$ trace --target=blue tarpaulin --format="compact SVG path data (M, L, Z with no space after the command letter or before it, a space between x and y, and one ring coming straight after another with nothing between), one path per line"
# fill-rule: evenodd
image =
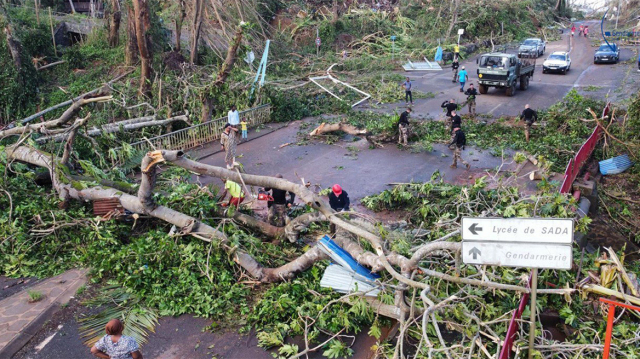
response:
M442 61L443 51L441 47L439 46L438 45L435 56L434 61Z
M604 175L618 174L626 170L634 164L630 159L628 155L624 155L605 160L599 162L600 172Z

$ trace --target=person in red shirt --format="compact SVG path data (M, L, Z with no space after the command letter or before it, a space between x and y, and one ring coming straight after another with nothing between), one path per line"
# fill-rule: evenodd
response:
M575 25L572 25L571 32L571 36L573 37L575 33L576 29Z

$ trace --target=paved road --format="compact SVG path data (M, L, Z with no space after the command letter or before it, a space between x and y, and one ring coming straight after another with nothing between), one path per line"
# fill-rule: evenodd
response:
M506 96L504 90L491 88L487 94L478 96L477 103L477 112L481 114L489 114L496 118L503 116L517 116L528 102L534 108L546 108L563 98L568 91L574 88L579 92L588 96L604 99L608 92L613 99L626 96L632 91L636 91L640 85L640 73L636 72L637 63L623 63L636 57L635 49L623 48L621 52L621 62L615 65L605 64L593 65L594 45L599 44L596 32L592 30L591 38L575 37L571 48L569 34L562 34L561 40L548 43L545 55L537 59L535 73L527 90L523 91L517 90L513 97ZM452 73L450 68L444 68L441 72L405 72L401 74L410 76L414 83L414 89L435 94L435 98L416 100L414 106L414 117L419 116L437 118L443 115L440 105L444 100L455 98L459 104L467 98L459 92L459 85L452 82ZM555 51L569 51L572 61L571 69L566 75L558 74L542 74L542 64L548 55ZM469 73L471 82L477 84L478 78L476 72L477 68L476 61L477 55L462 63ZM379 106L360 106L362 110L370 109L376 111L387 112L405 107L404 103ZM595 30L597 26L595 22L589 22L591 28ZM467 114L466 108L461 114Z

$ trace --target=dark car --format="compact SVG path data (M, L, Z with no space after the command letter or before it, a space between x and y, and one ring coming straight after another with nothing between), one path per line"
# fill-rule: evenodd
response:
M620 52L617 44L613 43L610 47L608 44L603 44L599 47L594 56L594 64L603 63L617 63L619 60L619 56Z
M546 49L546 44L542 39L536 38L529 38L522 42L518 50L518 54L521 55L533 56L538 57L543 55Z

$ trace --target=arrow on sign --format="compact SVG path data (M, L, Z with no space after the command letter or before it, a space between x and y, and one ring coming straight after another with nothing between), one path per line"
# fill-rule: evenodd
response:
M483 230L483 228L481 227L477 227L477 223L473 223L468 229L472 234L477 235L478 233L476 232L479 232Z
M481 251L475 247L473 247L469 252L470 255L474 255L473 256L474 261L476 259L478 258L476 257L481 255Z

